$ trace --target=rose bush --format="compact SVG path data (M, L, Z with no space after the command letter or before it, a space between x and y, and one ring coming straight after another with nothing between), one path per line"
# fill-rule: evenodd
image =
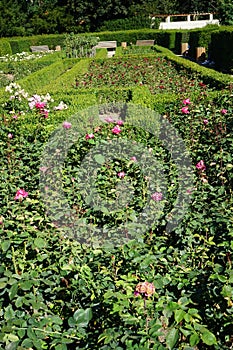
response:
M10 85L7 89L10 96L2 102L0 121L1 182L0 193L1 208L0 221L1 242L0 291L0 349L7 349L140 349L207 349L226 350L233 347L232 319L233 291L232 252L233 246L232 196L233 180L232 143L233 109L231 88L221 91L212 98L211 91L214 87L208 87L199 80L177 73L174 67L166 60L148 56L148 59L112 60L92 61L88 74L77 78L76 89L81 85L98 87L107 84L135 86L141 83L148 85L152 94L167 90L177 92L177 99L169 102L163 110L163 116L177 129L190 153L195 177L192 188L188 188L186 195L192 198L181 222L171 233L165 232L166 218L174 204L179 188L179 171L167 150L156 136L123 120L115 120L109 115L105 122L97 126L88 125L68 150L60 177L64 194L76 218L105 229L107 240L112 228L133 220L143 209L147 199L151 202L159 215L152 225L148 225L146 233L126 242L111 247L99 241L88 244L65 234L62 229L50 218L39 187L40 177L50 172L49 161L41 166L41 157L50 137L59 125L63 135L73 132L74 126L68 117L69 106L51 94L30 96L17 85ZM161 182L148 199L148 179L140 166L139 154L129 154L129 158L119 159L112 149L107 160L94 152L95 147L113 143L120 139L141 143L157 163L151 164L153 173L160 170L166 180L166 192ZM99 165L95 180L97 196L111 204L106 208L96 208L88 203L87 197L81 195L79 166L86 159ZM133 196L116 209L114 205L124 183L133 192ZM184 106L189 113L183 111Z

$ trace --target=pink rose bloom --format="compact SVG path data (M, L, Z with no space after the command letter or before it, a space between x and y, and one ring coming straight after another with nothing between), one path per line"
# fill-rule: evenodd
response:
M201 171L207 170L206 169L206 167L203 160L199 161L196 165L196 168Z
M151 197L154 201L161 201L163 197L163 194L160 192L156 192L152 194Z
M13 117L14 119L18 119L18 115L14 115Z
M188 107L182 107L181 111L182 111L183 114L187 114L190 113L188 109Z
M184 105L187 105L191 103L190 99L188 98L186 99L185 99L182 101Z
M46 120L48 117L48 111L47 110L43 110L42 112L41 110L41 114Z
M136 162L137 160L138 159L134 156L130 158L132 161Z
M207 125L209 121L207 120L209 119L204 119L203 122L206 126Z
M22 200L22 199L27 197L28 196L28 192L27 192L23 189L19 189L19 191L18 189L14 198L16 200Z
M227 110L226 109L222 109L221 111L221 115L222 113L223 115L227 113Z
M70 129L72 125L72 124L66 121L64 122L63 123L63 128L66 129Z
M111 123L115 121L110 117L109 117L104 120L109 123Z
M39 109L43 109L45 107L46 103L44 102L36 102L35 105L36 108Z
M122 131L119 126L120 125L116 125L112 130L113 135L114 134L118 134Z
M121 120L117 120L116 124L119 125L119 126L124 124L125 123Z
M148 297L152 296L155 292L155 287L153 283L150 283L146 281L144 282L142 282L138 283L135 289L134 294L136 296L140 295Z
M42 167L40 167L39 170L44 173L48 170L48 167L44 166Z
M86 140L91 139L95 138L94 137L94 134L90 133L91 134L87 134L85 137Z
M119 176L117 177L124 178L125 174L124 172L120 172L117 174Z
M11 139L13 138L13 134L12 133L8 133L8 138Z

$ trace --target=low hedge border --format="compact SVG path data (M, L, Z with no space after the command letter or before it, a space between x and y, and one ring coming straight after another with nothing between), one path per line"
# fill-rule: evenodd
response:
M217 89L221 89L226 87L233 83L233 78L231 75L225 74L222 73L206 67L200 65L195 62L182 58L184 57L177 56L169 50L163 47L157 46L156 45L156 50L161 52L164 56L166 58L173 62L176 65L177 69L185 68L189 72L194 72L198 74L203 80L203 83L208 84L212 86L214 85Z

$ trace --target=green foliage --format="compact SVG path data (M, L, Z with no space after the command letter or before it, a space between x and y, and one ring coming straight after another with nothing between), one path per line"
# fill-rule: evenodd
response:
M233 28L231 27L227 28L223 27L220 31L216 31L212 33L211 38L212 43L211 48L212 55L213 59L216 63L216 68L221 71L224 72L230 73L232 71L233 67L233 55L232 46L228 44L232 41L233 35Z
M66 55L67 58L89 57L94 56L95 52L95 48L94 48L97 44L99 40L99 38L98 37L86 36L76 35L73 33L69 34L67 34L64 43L64 48Z
M3 56L7 54L11 55L12 53L11 47L9 41L7 40L1 39L0 42L0 56Z
M39 88L43 88L46 84L47 86L48 81L51 82L56 79L63 73L70 69L76 62L72 60L66 59L62 60L59 60L41 69L36 71L27 77L24 78L19 81L20 85L29 92L32 92Z
M228 0L218 0L218 11L221 25L233 25L233 6L232 1Z
M1 104L0 123L0 153L2 158L0 189L1 212L0 221L1 236L0 251L1 258L0 277L0 348L5 349L83 349L103 350L107 349L158 350L176 349L229 350L232 346L233 275L232 266L233 230L232 213L233 198L232 147L233 106L231 86L227 87L230 77L204 68L175 56L168 50L156 46L153 54L137 54L109 59L61 59L31 76L33 80L26 79L24 87L30 87L29 95L13 84L7 90ZM109 148L112 143L119 139L143 144L161 164L168 183L165 206L157 222L147 228L146 233L125 243L110 247L102 242L108 243L112 237L101 237L92 244L83 243L68 235L49 218L39 186L41 171L44 175L49 169L40 169L42 153L52 133L72 116L79 126L78 135L72 134L72 128L64 130L67 139L76 137L68 151L59 177L66 198L79 218L109 227L120 224L123 219L131 220L132 210L143 208L147 187L143 171L136 162L116 158L113 148L107 163L105 155L91 154L101 143ZM173 125L182 137L191 156L193 170L195 174L193 185L186 194L192 198L183 220L170 234L164 228L165 213L172 207L177 194L177 171L167 149L156 136L136 126L137 118L141 111L140 107L150 107L144 117L150 119L153 110L158 112ZM127 178L135 182L135 196L112 217L106 209L96 210L80 194L80 163L88 154L99 166L95 182L101 196L114 200L115 186L122 183L116 172L124 170ZM105 102L120 101L130 103L119 135L111 133L116 122L101 123L95 119L96 107ZM45 103L44 107L34 105L29 108L29 99L35 102L36 94L48 83L52 78L57 79L57 90L51 88L51 96L40 96L40 101ZM156 290L149 296L134 293L139 283L145 281L152 282ZM16 191L22 187L29 194L19 200L15 199ZM74 76L80 84L85 79L90 86L72 86ZM58 74L64 72L64 82L71 82L71 88L63 86ZM207 168L200 170L195 167L203 159ZM188 106L188 114L182 112L182 106ZM210 85L203 84L203 79L209 78ZM142 86L134 80L144 78ZM57 154L64 144L58 143ZM180 167L184 168L183 157L180 161ZM86 138L88 133L93 133L94 137ZM118 84L108 84L112 80ZM145 166L153 166L148 161ZM164 80L161 84L160 73ZM92 107L88 115L87 108Z
M101 26L101 27L96 29L96 31L112 31L127 30L138 29L147 28L151 28L152 22L150 18L149 20L149 16L139 16L135 17L120 19L105 21L104 22ZM157 22L155 23L154 24L154 29L158 29L159 23Z

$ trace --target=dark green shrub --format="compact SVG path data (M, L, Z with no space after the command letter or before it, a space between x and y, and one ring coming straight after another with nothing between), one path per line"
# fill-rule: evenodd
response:
M2 39L0 41L0 56L3 56L7 54L11 55L12 53L11 45L10 44L8 40Z
M138 16L136 17L132 17L128 18L120 19L105 21L103 23L97 30L98 31L106 31L106 30L110 31L127 30L138 29L147 28L151 28L152 22L150 18L148 17L142 16ZM153 28L156 29L158 28L159 23L160 22L156 21Z
M224 28L218 31L216 31L211 34L211 43L212 41L211 50L212 58L214 61L216 65L216 69L217 69L224 72L230 72L233 68L233 44L232 46L233 40L233 27L230 27L226 29Z

